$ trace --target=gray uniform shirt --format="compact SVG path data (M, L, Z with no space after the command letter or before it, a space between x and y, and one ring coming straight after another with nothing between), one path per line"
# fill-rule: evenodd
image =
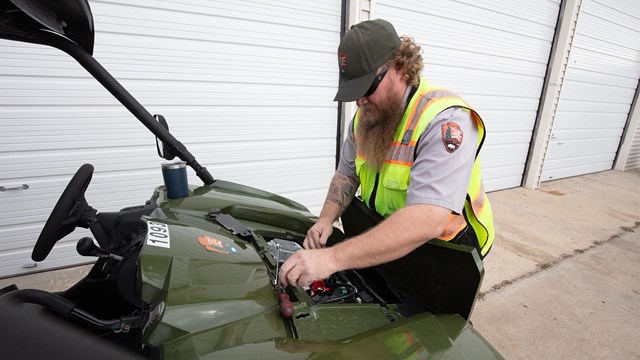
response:
M415 204L429 204L446 208L458 214L462 213L475 157L478 138L478 130L477 126L466 109L458 108L450 108L437 115L427 126L421 135L417 145L415 160L410 170L410 183L407 190L407 206ZM349 131L342 148L340 160L337 170L341 174L357 179L355 164L356 154L352 119ZM461 145L453 152L448 152L443 139L442 125L449 122L457 124L463 133Z

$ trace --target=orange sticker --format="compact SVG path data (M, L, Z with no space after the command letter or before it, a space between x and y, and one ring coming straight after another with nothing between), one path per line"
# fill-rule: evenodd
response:
M199 243L208 251L216 252L219 253L228 254L227 248L228 248L227 244L223 243L223 241L209 236L199 236L198 239ZM235 253L235 249L231 248L233 249Z

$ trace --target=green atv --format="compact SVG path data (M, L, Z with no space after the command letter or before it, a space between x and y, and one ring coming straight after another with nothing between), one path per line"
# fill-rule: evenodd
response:
M113 212L98 212L83 197L93 175L93 165L82 165L59 198L32 251L33 261L44 261L56 243L79 227L90 229L94 238L84 237L76 243L79 254L98 258L87 276L64 292L54 293L10 286L0 290L1 325L0 348L5 358L41 358L266 359L463 359L490 359L503 358L474 329L469 321L484 271L476 249L433 240L399 260L371 268L339 272L305 287L283 287L277 283L278 267L301 246L307 231L318 220L304 206L275 194L214 178L177 139L173 138L162 116L152 116L92 57L94 38L92 13L86 0L5 0L0 3L0 38L52 46L69 54L90 73L161 141L157 148L162 159L175 161L163 167L164 184L156 188L147 203ZM336 228L328 243L334 244L374 226L380 219L356 199L342 217L344 232ZM205 185L187 185L185 164L192 168Z

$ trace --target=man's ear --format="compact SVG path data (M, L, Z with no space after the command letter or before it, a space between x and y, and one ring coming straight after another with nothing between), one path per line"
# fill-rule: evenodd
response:
M403 70L400 66L397 65L393 67L395 71L396 77L397 75L397 80L401 81L405 81L405 74Z

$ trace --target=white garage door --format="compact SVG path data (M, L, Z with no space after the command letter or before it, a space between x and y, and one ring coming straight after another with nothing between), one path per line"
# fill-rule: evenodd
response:
M543 167L541 180L550 180L611 169L616 155L640 75L640 3L633 1L605 1L583 0L582 2L565 77L561 92L548 151Z
M214 176L275 192L301 202L317 213L322 205L335 165L337 106L331 101L338 85L335 70L335 50L339 41L340 3L330 0L301 3L297 1L186 1L119 0L90 2L94 16L96 33L95 56L150 112L163 114L168 120L172 131ZM15 190L0 191L0 277L88 261L75 253L75 242L82 235L75 233L60 242L46 260L33 269L30 254L36 238L61 191L81 164L91 162L97 170L87 193L88 202L99 211L114 211L126 206L142 204L152 195L153 188L163 182L153 136L70 57L55 49L0 40L0 185ZM199 179L190 171L190 183L200 183Z
M637 126L634 132L633 142L632 142L628 157L627 158L624 165L624 170L627 170L640 168L640 126Z
M497 3L489 0L476 1L428 0L397 1L383 0L375 2L373 18L383 18L392 22L400 35L409 35L422 45L425 62L424 75L430 82L456 90L462 97L479 111L487 127L487 136L481 157L482 161L484 183L487 190L494 190L520 186L526 161L559 11L560 0L528 1L522 0Z

